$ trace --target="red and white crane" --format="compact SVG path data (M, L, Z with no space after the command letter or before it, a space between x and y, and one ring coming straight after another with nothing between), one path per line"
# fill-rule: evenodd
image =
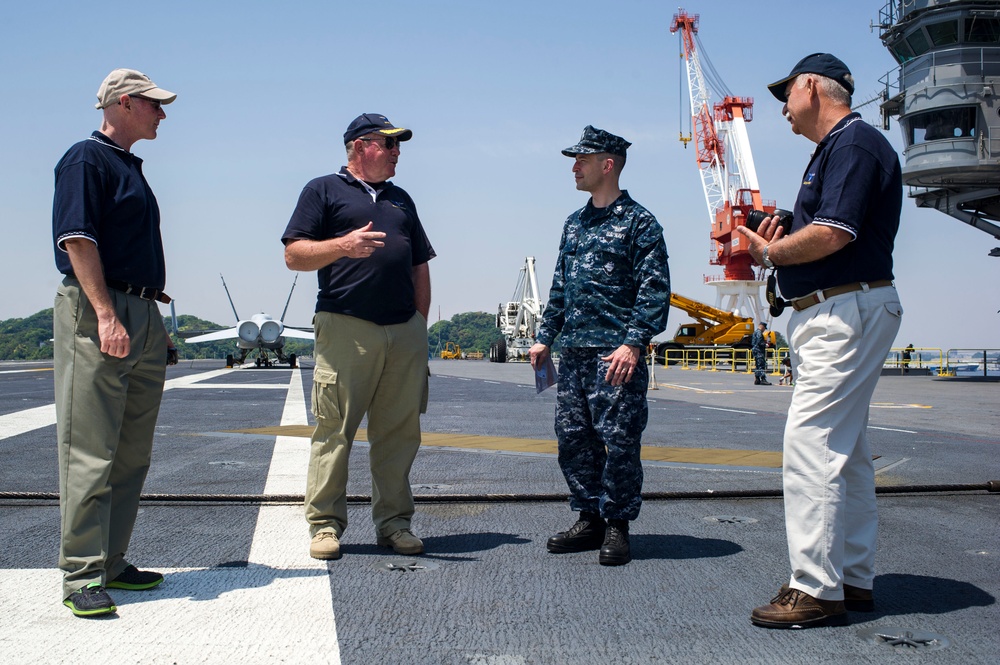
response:
M710 264L723 266L723 277L706 277L706 283L717 289L716 307L743 316L751 316L760 321L770 321L769 312L760 295L764 282L754 273L754 263L745 241L735 228L744 225L749 210L756 209L773 212L776 203L762 200L745 123L752 120L753 98L728 95L718 75L714 76L716 88L722 88L723 94L714 94L705 77L700 51L696 46L699 17L679 9L670 26L670 33L680 33L686 68L697 162L710 218L712 247ZM680 140L686 144L693 139L682 134ZM713 97L722 100L713 104Z

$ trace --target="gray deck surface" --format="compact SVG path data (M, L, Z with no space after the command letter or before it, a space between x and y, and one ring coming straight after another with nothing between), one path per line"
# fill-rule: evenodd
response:
M430 446L419 453L410 478L418 496L467 495L468 500L418 503L413 529L425 540L427 555L407 559L377 547L368 504L352 504L341 560L327 563L308 558L308 535L300 504L263 505L226 501L144 502L128 556L135 565L165 572L166 582L149 592L113 591L119 610L113 618L78 620L59 601L57 503L8 496L58 491L51 363L0 363L0 579L7 605L0 619L0 660L4 663L409 663L490 665L616 663L897 663L907 648L879 644L865 632L911 632L917 638L942 636L948 643L937 651L908 649L913 662L994 663L1000 650L1000 496L983 491L882 494L875 614L853 614L851 626L794 631L760 629L749 624L750 609L769 600L789 575L780 497L648 500L632 529L633 563L616 569L598 565L596 552L550 555L544 541L576 519L564 501L482 501L487 494L566 494L565 485L553 454ZM307 423L312 370L223 370L219 361L188 361L170 369L146 492L171 495L302 494L309 439L244 431ZM880 486L982 484L1000 477L1000 383L886 375L874 395L869 428ZM645 446L779 451L790 387L755 387L751 375L657 368ZM554 389L536 396L528 365L434 360L425 432L553 440ZM646 463L646 492L781 490L777 468L725 466L696 461ZM352 456L349 494L370 494L367 445L359 440Z

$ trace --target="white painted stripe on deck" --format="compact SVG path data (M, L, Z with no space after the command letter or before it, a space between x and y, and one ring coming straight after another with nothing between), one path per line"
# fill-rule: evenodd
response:
M883 427L873 426L869 425L868 428L876 430L897 432L901 433L914 434L918 433L915 431L900 429Z
M167 578L161 586L146 592L111 590L119 610L116 618L80 620L59 602L60 572L56 568L0 570L0 585L11 598L29 598L0 623L0 653L16 654L17 661L42 665L72 662L108 662L210 664L284 662L341 663L327 565L308 557L308 532L300 506L261 506L246 567L162 569ZM308 440L279 436L266 484L266 492L301 492L305 482ZM281 424L307 424L301 373L295 370L292 375ZM228 524L219 528L238 529L240 524Z
M54 404L42 406L11 413L0 416L0 440L56 424L56 412ZM223 369L194 374L165 381L164 391L176 388L207 387L219 387L217 386L196 386L199 382L218 377L233 370ZM227 383L220 387L228 387ZM280 388L285 386L274 386Z
M37 429L55 424L56 420L55 404L50 404L44 406L18 411L0 416L0 440L4 439Z
M267 589L254 589L248 585L244 611L250 624L247 639L267 642L273 639L287 640L286 632L310 636L308 640L300 640L290 653L294 653L297 662L341 663L327 564L308 556L309 537L302 506L261 506L248 559L250 569L260 566L275 573ZM278 436L276 440L264 490L264 494L304 494L310 445L310 440L302 437ZM308 425L301 371L295 368L292 373L280 425ZM291 613L288 620L277 620L273 611L277 598L282 607L303 608L304 611Z
M195 384L183 386L186 389L228 390L286 390L288 386L277 384L219 384L213 383L211 384Z
M700 406L699 408L710 410L714 410L727 412L744 414L751 415L756 415L756 412L752 411L740 410L727 408L704 406Z

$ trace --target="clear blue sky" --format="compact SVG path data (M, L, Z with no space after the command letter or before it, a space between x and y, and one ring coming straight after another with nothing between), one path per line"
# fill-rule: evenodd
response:
M134 145L161 207L168 266L168 289L182 312L227 324L233 319L218 277L223 273L242 317L261 310L278 316L291 284L279 239L303 185L312 177L337 171L345 161L341 137L348 123L361 112L379 112L415 133L404 147L395 181L412 194L438 256L431 264L433 288L432 321L466 311L491 311L511 296L525 255L536 256L541 287L547 293L563 220L587 198L574 189L569 160L559 153L590 123L633 141L622 185L664 225L675 291L712 304L716 293L702 279L720 271L709 263L708 218L692 147L685 149L676 137L689 112L678 97L681 81L678 37L668 32L675 6L662 2L575 0L571 1L277 2L66 3L38 0L8 6L0 35L7 101L2 112L9 132L0 159L0 217L7 239L0 247L0 319L26 316L51 306L59 276L53 265L51 241L52 168L68 147L100 126L94 96L103 76L116 67L135 67L180 96L169 106L157 140ZM813 143L792 135L767 87L807 53L829 50L848 62L858 82L857 102L874 94L894 62L869 27L883 5L881 0L820 3L703 0L683 7L699 15L703 47L733 93L756 99L750 136L763 196L790 208ZM897 281L906 312L897 346L998 348L998 259L987 257L993 238L938 212L919 210L907 199L895 254ZM302 274L286 320L308 325L314 305L315 274ZM686 318L673 309L668 334ZM887 136L901 149L897 126ZM774 325L783 331L788 314Z

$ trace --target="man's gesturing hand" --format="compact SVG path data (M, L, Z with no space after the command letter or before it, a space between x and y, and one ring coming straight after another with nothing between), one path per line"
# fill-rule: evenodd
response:
M385 232L375 232L371 230L374 223L370 221L366 226L351 232L341 238L341 246L344 253L347 257L354 258L367 258L371 256L377 248L384 247L385 243L379 240L386 237Z

